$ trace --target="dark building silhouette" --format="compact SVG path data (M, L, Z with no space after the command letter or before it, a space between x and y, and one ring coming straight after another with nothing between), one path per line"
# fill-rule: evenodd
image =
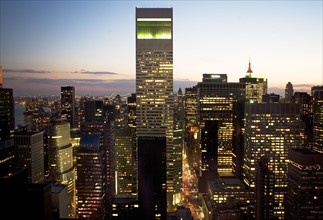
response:
M269 93L271 94L264 94L262 97L262 102L273 103L278 103L280 99L280 95L273 93Z
M286 208L285 219L299 220L306 219L322 219L323 217L323 153L316 151L308 149L290 149L289 153L288 176L288 187L285 204Z
M71 86L62 86L61 89L61 116L69 121L71 127L74 128L76 125L75 121L76 117L75 112L75 87Z
M217 169L218 147L218 121L205 121L205 125L201 132L201 141L202 163L202 174L199 183L199 192L204 193L208 192L207 191L207 182L217 177Z
M256 220L270 220L274 219L274 198L275 180L274 173L269 169L268 164L268 158L264 156L257 163L256 169L255 186L256 208Z
M130 127L134 127L136 126L135 122L136 118L136 94L132 93L130 97L127 98L127 112L128 126Z
M166 187L166 137L139 137L138 140L138 196L140 212L140 219L144 220L148 220L157 219L165 220L167 216Z
M295 92L292 98L292 102L298 104L299 104L300 108L301 119L303 122L305 127L304 130L304 147L308 148L312 148L313 146L313 104L311 96L308 93L304 92Z
M322 151L323 149L323 86L315 86L311 88L311 91L313 99L313 133L314 149L316 149Z
M244 101L240 101L238 102L234 102L233 104L233 108L232 112L233 116L233 139L232 137L233 155L232 160L233 166L233 171L238 178L242 179L242 171L244 159L244 110L244 106L245 102Z
M51 184L28 184L28 168L9 168L4 170L0 168L0 187L1 215L1 219L19 219L23 216L24 219L45 220L53 220L52 214L51 191Z
M15 118L14 102L13 95L13 89L7 88L0 88L0 168L11 167L13 166L14 160L14 140Z
M293 86L291 82L289 82L286 84L285 93L285 102L291 102L292 98L294 94L294 91Z
M139 210L138 200L135 199L131 197L121 197L117 198L114 198L112 201L112 219L118 220L135 219L140 219L140 215Z

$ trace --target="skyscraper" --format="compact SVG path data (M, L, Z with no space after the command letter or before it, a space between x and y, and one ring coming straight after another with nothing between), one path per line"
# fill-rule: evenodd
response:
M314 148L318 150L323 152L323 86L313 86L311 90L312 95L313 99L313 134Z
M252 72L251 65L250 61L249 59L249 64L247 72L246 71L247 75L243 78L241 78L240 77L239 82L244 84L247 86L245 87L246 93L246 98L247 100L252 102L256 102L260 103L262 100L262 95L266 94L267 92L267 79L263 78L260 78L252 76L253 70Z
M69 217L74 218L76 213L75 194L75 170L73 160L73 152L72 145L70 141L70 126L69 122L63 119L57 119L51 121L49 125L48 132L48 152L49 174L48 179L54 183L59 183L63 184L68 185L68 201Z
M44 149L43 132L19 131L20 132L15 132L14 136L15 154L15 159L17 167L28 167L28 178L30 183L44 183Z
M77 210L79 218L92 219L105 219L106 215L108 215L106 208L106 184L104 176L106 175L105 156L104 148L103 144L100 140L100 134L89 134L87 135L81 135L80 146L78 151L77 162L77 175L78 177L76 183L78 201L78 205Z
M14 142L13 135L14 137L15 119L14 103L13 94L13 89L7 88L0 88L0 168L3 167L10 167L13 165L14 151Z
M286 84L285 93L285 101L287 102L291 102L292 97L294 94L293 86L291 82L289 82Z
M245 84L239 83L227 82L227 74L203 74L203 81L198 83L198 94L199 100L198 113L200 126L202 130L207 120L213 120L218 121L218 162L217 171L220 173L225 173L232 172L233 167L232 160L232 146L233 124L232 109L233 111L233 103L240 100L244 100L245 96Z
M173 108L174 102L173 85L173 8L136 8L136 100L137 104L136 113L137 139L141 137L166 137L167 183L167 205L170 210L173 204L173 194L176 193L174 189L174 182L173 145ZM154 145L149 147L155 147Z
M61 116L69 121L72 128L76 126L75 121L75 88L72 86L62 86L61 89Z
M286 212L285 219L301 220L304 219L321 219L323 215L323 177L322 173L323 163L323 153L322 153L308 149L290 149L289 153L288 174L288 189L286 197Z
M275 188L274 203L274 216L282 219L284 215L284 208L283 203L287 188L288 148L298 148L302 147L303 137L303 124L300 118L300 108L297 104L285 103L245 103L245 125L244 148L243 180L251 190L255 190L256 165L263 155L268 158L268 169L274 173Z

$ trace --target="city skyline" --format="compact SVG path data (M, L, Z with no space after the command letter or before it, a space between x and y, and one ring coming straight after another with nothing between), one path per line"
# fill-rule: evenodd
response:
M203 73L215 73L228 74L228 82L237 82L245 76L250 58L254 76L264 77L268 79L269 92L283 93L286 85L289 81L293 84L295 91L310 91L311 86L322 84L322 1L285 1L279 2L239 1L92 1L43 1L1 1L0 46L0 63L3 69L4 87L14 89L14 95L58 95L61 86L75 86L76 95L95 95L126 94L135 92L135 7L173 7L174 14L174 89L190 87L201 81Z

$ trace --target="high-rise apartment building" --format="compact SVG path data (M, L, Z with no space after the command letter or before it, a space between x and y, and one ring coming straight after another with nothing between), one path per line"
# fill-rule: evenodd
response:
M255 190L255 181L257 164L261 157L266 156L268 159L268 169L274 173L274 185L275 189L274 202L274 216L282 219L284 215L284 207L283 203L287 188L288 148L298 148L302 147L303 141L303 125L300 118L300 108L297 104L287 103L245 103L245 122L244 151L243 180L251 190Z
M30 183L43 183L45 174L44 169L44 149L43 132L19 131L14 134L15 155L16 167L28 167L28 178Z
M318 150L323 152L323 86L313 86L311 90L312 95L313 99L313 134L314 148Z
M198 89L199 105L198 110L199 122L201 129L205 126L205 121L210 120L218 121L218 161L217 172L224 173L232 172L233 167L232 162L232 148L233 120L232 114L233 103L240 100L244 100L245 96L245 84L241 83L231 83L227 82L227 74L203 74L203 81L198 83Z
M323 168L323 153L304 148L302 149L291 149L289 152L288 175L288 188L286 198L286 212L285 219L301 220L302 219L321 219L323 215L323 174L322 176Z
M72 145L70 141L70 123L63 119L56 119L49 122L48 133L48 153L49 173L48 180L54 183L58 183L68 185L68 203L69 217L74 219L76 212L75 184L76 175L73 160L73 150Z
M173 83L173 12L172 8L136 8L136 100L137 104L136 113L136 129L137 140L141 137L166 137L167 183L167 204L168 210L173 210L175 207L173 203L173 196L175 193L174 167L173 127L173 108L174 104ZM154 148L155 146L149 146Z
M69 121L70 125L72 128L76 126L75 121L75 87L71 86L62 86L61 89L61 116Z

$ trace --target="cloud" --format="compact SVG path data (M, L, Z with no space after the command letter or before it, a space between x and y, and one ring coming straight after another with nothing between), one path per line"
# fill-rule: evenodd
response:
M118 75L118 73L111 72L107 71L88 71L84 69L79 70L81 71L75 71L71 73L87 74L102 75Z
M3 72L6 73L35 73L39 74L52 73L49 71L39 70L27 69L3 69Z

